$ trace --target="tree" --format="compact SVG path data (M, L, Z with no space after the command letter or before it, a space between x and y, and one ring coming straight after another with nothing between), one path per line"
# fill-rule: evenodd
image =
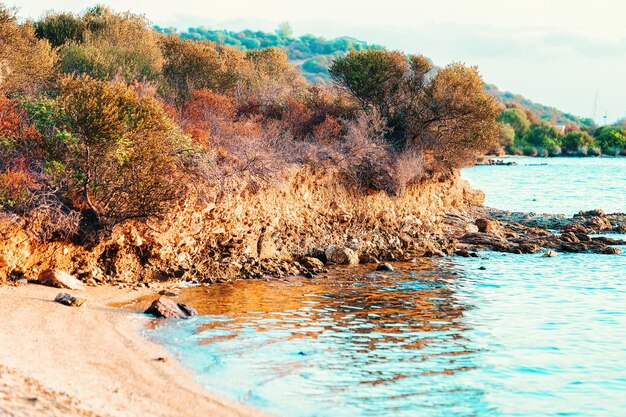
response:
M471 164L476 153L486 152L496 144L499 128L495 120L500 110L496 101L484 91L484 84L476 69L454 64L438 71L431 78L432 63L421 55L407 56L399 52L380 50L368 50L361 52L353 51L344 58L336 59L329 71L335 82L352 94L359 102L364 111L374 111L387 122L386 139L391 147L399 151L409 148L417 148L423 153L435 156L433 163L438 165L437 170L455 169L467 164Z
M293 30L288 22L284 22L280 24L279 23L278 29L277 27L276 34L280 37L286 39L292 38L293 34Z
M530 125L530 122L525 112L519 108L513 107L514 108L509 108L503 111L501 115L497 119L499 122L507 124L514 129L516 138L522 139L526 133Z
M87 29L86 22L78 16L71 13L61 13L57 14L49 13L40 20L34 23L35 33L38 38L48 40L52 46L56 48L70 42L83 43Z
M568 133L563 137L561 141L561 145L564 151L571 154L577 154L575 153L586 154L587 151L595 146L595 139L586 132L578 131L573 131Z
M499 103L484 91L484 84L476 68L457 64L452 64L436 73L435 77L424 86L426 109L421 111L416 124L418 134L414 140L420 147L432 152L438 162L451 169L460 168L474 163L476 154L483 154L495 146L500 128L496 118L501 111Z
M530 126L524 138L525 142L530 145L539 148L540 153L546 155L549 153L558 153L558 148L560 145L560 134L556 128L545 123L532 123Z
M508 149L514 144L516 131L514 129L510 124L500 123L500 130L498 138L498 142L500 147L504 149Z
M52 79L57 59L48 41L37 39L33 28L28 22L22 25L17 23L14 12L6 8L0 4L0 95L8 95L24 93L32 93Z
M610 155L616 155L622 152L626 151L626 129L615 126L604 126L598 129L597 129L594 135L597 143L601 147L602 153Z
M76 139L73 150L67 154L67 165L74 180L72 190L82 198L82 202L95 218L96 224L110 225L129 218L142 218L160 214L169 202L175 199L180 191L179 174L177 163L180 153L189 147L189 143L157 101L150 97L141 97L131 88L123 84L100 81L83 75L61 77L58 101L66 116L66 127Z
M38 23L42 36L49 36L55 42L65 42L58 48L63 72L70 74L86 74L93 78L104 80L120 79L128 83L135 81L154 81L159 78L164 61L159 45L160 34L153 30L150 23L144 17L128 13L117 14L107 8L96 6L82 16L82 22L75 22L66 15L49 15Z

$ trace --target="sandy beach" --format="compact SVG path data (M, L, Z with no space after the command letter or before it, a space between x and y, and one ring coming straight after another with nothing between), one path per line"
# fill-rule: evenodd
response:
M105 287L89 288L76 294L88 300L89 305L78 308L67 307L51 301L62 290L31 284L19 287L0 286L0 410L0 416L110 416L114 417L155 416L171 417L182 416L242 417L267 415L249 407L212 395L194 381L191 373L185 369L160 346L142 337L139 332L151 319L131 311L107 307L113 303L122 303L149 293Z

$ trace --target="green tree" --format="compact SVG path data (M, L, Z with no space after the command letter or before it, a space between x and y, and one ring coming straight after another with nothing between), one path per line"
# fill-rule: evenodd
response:
M561 136L556 128L546 123L532 123L530 126L524 138L526 143L537 148L541 157L550 154L554 155L560 153L560 142Z
M38 38L48 40L53 47L59 47L69 42L83 43L87 29L86 22L80 17L70 13L48 13L41 20L34 22L35 33Z
M530 126L530 122L525 112L518 108L513 107L508 109L504 110L497 120L502 123L508 124L513 128L515 132L516 138L520 139L524 137L527 131Z
M567 133L562 139L561 144L564 152L572 154L586 154L588 150L593 148L595 146L595 142L594 138L587 133L582 131L575 131Z
M594 135L597 143L600 147L603 153L609 155L616 155L626 151L626 129L615 126L604 126L597 129Z

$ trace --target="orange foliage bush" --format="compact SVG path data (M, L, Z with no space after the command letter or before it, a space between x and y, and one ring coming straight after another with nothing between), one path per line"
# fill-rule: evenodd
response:
M322 144L327 144L337 140L340 136L343 129L341 124L332 116L326 116L323 122L317 125L313 129L313 136L316 141Z

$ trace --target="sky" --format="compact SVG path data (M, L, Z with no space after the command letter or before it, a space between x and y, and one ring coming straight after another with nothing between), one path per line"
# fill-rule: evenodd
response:
M114 9L142 14L159 26L183 29L193 26L235 30L250 29L273 30L282 22L290 22L296 36L308 33L326 37L349 36L410 53L422 53L441 66L455 61L478 67L485 80L503 90L521 94L530 99L584 117L595 117L602 124L605 113L609 123L626 116L626 3L622 0L428 0L318 0L314 1L280 0L154 0L150 1L126 0L99 0ZM36 19L48 10L80 12L97 1L57 0L50 2L38 0L0 0L20 8L19 16Z

